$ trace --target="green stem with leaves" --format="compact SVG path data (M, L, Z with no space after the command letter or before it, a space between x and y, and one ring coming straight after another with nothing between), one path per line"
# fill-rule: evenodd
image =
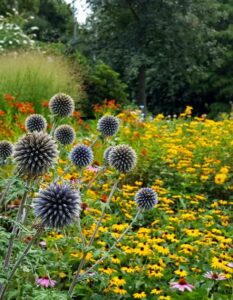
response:
M137 219L140 214L143 210L139 210L132 221L131 222L128 226L120 236L114 243L110 248L106 254L98 260L95 263L95 264L82 274L80 277L84 277L86 275L91 271L105 259L106 259L111 251L116 248L117 245L127 233L129 230L133 225Z
M13 277L17 269L24 258L28 253L31 247L34 242L40 235L43 230L43 228L41 225L37 230L35 234L30 241L25 249L16 262L9 274L7 278L7 282L5 286L3 286L0 292L0 300L3 300L4 298L4 296L10 281Z
M86 262L86 257L89 252L89 249L92 245L102 223L103 219L105 215L105 211L106 209L109 205L115 191L119 182L119 177L115 182L112 188L107 201L104 206L99 220L91 237L89 242L88 243L87 248L81 260L77 271L74 277L68 292L68 296L69 298L71 297L76 284L80 275L80 273L82 269Z

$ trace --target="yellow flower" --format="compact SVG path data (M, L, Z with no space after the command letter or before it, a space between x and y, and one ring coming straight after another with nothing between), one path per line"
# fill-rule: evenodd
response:
M59 272L58 275L62 280L64 278L68 276L63 272Z
M175 271L174 270L174 274L175 274L181 277L185 277L189 274L184 270L183 269L179 269Z
M115 294L124 295L128 292L121 286L118 287L117 285L116 287L114 287L113 291Z
M223 184L226 180L227 176L225 173L219 173L215 175L215 183L219 185Z
M152 290L151 293L151 294L158 295L162 293L164 291L158 288L156 288Z
M169 296L159 296L159 300L171 300L171 297Z
M133 295L134 299L141 299L146 298L146 293L144 292L137 292L139 293L134 293Z
M111 268L105 267L104 268L100 268L99 270L108 275L113 275L111 274L115 271Z
M115 277L112 278L110 282L110 285L121 286L125 284L126 283L125 279L124 279L120 277L115 276Z

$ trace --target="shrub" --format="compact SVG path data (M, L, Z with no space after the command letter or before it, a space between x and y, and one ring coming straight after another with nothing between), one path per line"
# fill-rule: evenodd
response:
M116 103L127 104L128 101L127 85L120 79L120 75L109 66L101 61L93 62L89 60L84 56L79 53L77 53L75 58L73 58L81 69L84 77L84 82L86 93L87 100L85 110L88 115L93 115L91 108L96 104L102 104L106 100L116 99Z

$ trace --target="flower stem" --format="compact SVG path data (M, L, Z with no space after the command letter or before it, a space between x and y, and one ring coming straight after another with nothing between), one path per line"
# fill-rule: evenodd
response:
M90 240L88 243L87 247L91 247L94 241L95 237L98 232L99 228L100 227L102 222L105 215L105 211L109 204L116 189L119 182L119 177L115 182L109 195L108 199L103 208L102 211L100 218L90 239ZM77 271L74 277L68 292L68 297L71 297L75 286L76 285L82 269L86 262L86 257L89 251L86 251L83 255L82 259L81 260Z
M103 174L106 169L106 167L103 167L103 168L96 173L96 174L90 181L86 187L86 189L89 189L96 179L102 174Z
M13 183L14 179L13 176L9 181L7 185L0 198L0 206L2 206L4 202L5 198L7 195Z
M86 241L82 231L81 222L80 218L78 218L77 225L78 223L78 227L82 242L83 247L85 247L86 243Z
M51 136L53 136L57 125L58 118L55 116L52 118L52 127L50 133Z
M98 260L95 263L95 264L86 271L79 277L82 277L89 273L92 270L100 263L106 258L108 257L109 253L113 250L126 234L135 222L137 219L139 215L142 211L143 210L139 210L132 221L131 222L121 235L114 243L110 248L106 254Z
M99 137L98 135L92 143L91 142L90 148L94 147L94 146L98 140L99 138Z
M17 214L15 223L14 223L9 242L8 247L5 258L3 267L3 271L4 273L7 269L9 265L10 260L13 249L14 244L14 240L17 234L18 224L21 220L21 219L23 212L25 203L27 198L28 192L28 190L27 189L24 193L23 197L20 204Z
M14 275L21 262L23 259L28 253L33 243L38 237L41 233L43 229L44 228L40 226L37 230L35 234L32 238L23 252L18 259L13 267L13 268L8 276L7 280L8 280L7 284L4 286L0 292L0 300L2 300L4 299L4 295L6 291L10 281Z

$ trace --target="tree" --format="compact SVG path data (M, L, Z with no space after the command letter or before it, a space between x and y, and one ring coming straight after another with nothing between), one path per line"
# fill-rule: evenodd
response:
M199 76L211 62L213 50L216 46L213 23L217 22L218 16L217 12L218 2L214 0L175 0L88 0L93 12L92 16L89 20L86 27L86 33L91 39L92 55L102 59L119 71L132 88L132 96L136 98L139 104L144 105L145 113L148 105L155 112L159 106L169 112L175 111L178 97L183 101L187 87L194 78Z

